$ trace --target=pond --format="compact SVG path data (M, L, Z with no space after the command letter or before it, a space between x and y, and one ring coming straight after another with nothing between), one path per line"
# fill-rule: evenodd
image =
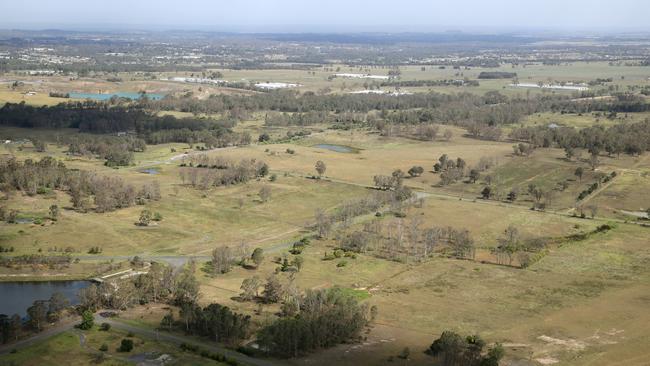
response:
M90 285L89 281L53 281L31 282L0 282L0 314L5 314L10 316L18 313L21 317L25 317L27 308L30 307L35 300L47 300L56 292L60 292L69 300L71 305L78 304L77 294L79 290Z
M148 174L153 175L159 174L159 171L157 169L151 168L147 168L149 169L142 169L137 171L144 174Z
M142 93L130 92L118 92L116 93L69 93L70 98L79 99L88 99L100 101L105 101L110 99L114 96L121 98L135 99L139 99L142 97ZM149 99L154 100L160 100L166 96L162 94L145 94Z
M325 149L341 153L358 153L358 149L347 146L342 145L326 144L318 144L313 146L313 147L318 148Z

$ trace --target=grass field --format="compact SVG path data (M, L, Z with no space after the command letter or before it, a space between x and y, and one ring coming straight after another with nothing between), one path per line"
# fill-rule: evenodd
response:
M96 326L93 330L83 332L75 330L65 332L50 338L32 346L22 349L14 354L0 356L0 361L4 365L35 365L52 366L65 364L75 366L79 365L98 364L109 366L118 366L139 364L148 359L155 359L163 355L167 355L172 358L164 365L187 365L206 366L210 365L217 366L224 364L197 356L190 353L180 351L177 346L166 343L134 336L129 338L133 340L135 345L134 349L127 353L118 351L122 339L127 338L127 333L117 330L99 331ZM97 362L97 355L103 353L99 350L102 345L108 345L108 351L104 352L103 361Z
M46 253L53 247L72 247L74 256L87 256L87 250L98 245L104 252L94 261L85 259L63 271L44 268L1 268L0 279L81 278L100 272L109 262L102 257L141 255L208 255L214 247L247 245L266 249L266 261L257 269L234 268L227 274L212 276L200 262L196 271L201 285L201 304L217 302L253 316L258 326L274 320L280 306L238 301L242 280L256 275L263 279L277 270L276 258L290 255L286 249L293 240L313 234L309 227L318 208L332 210L349 200L372 193L373 177L421 165L425 171L421 176L403 181L426 198L423 206L407 209L405 223L418 218L424 227L438 226L469 230L480 250L493 248L509 225L515 225L525 239L562 237L589 232L606 222L614 229L551 247L547 256L526 269L435 256L423 263L401 263L361 254L339 267L340 260L322 260L338 246L335 235L328 240L315 240L303 251L304 267L293 276L280 272L284 284L292 280L302 289L339 288L380 309L378 318L361 343L347 344L287 363L292 364L386 364L406 346L411 347L411 364L430 364L431 359L421 352L444 330L451 329L464 334L480 333L489 342L503 342L508 361L517 360L519 365L647 365L650 279L649 228L623 222L636 220L624 211L639 212L650 207L647 189L650 182L650 155L611 157L601 156L597 172L589 169L584 151L581 160L567 160L561 148L538 149L529 157L513 156L511 141L492 142L468 138L463 130L452 126L453 138L426 142L399 137L383 137L365 128L343 131L310 125L311 136L282 143L257 144L208 152L211 156L264 160L278 179L262 178L245 184L199 191L181 183L177 155L193 152L187 144L150 145L145 152L135 154L135 165L118 169L107 168L100 159L68 156L65 147L55 145L56 134L72 134L76 131L0 129L0 138L14 140L35 136L49 141L47 153L36 152L30 144L2 144L0 154L15 154L18 159L39 159L48 155L64 161L67 166L121 178L134 185L155 181L161 183L162 200L106 213L80 213L71 209L70 197L62 191L30 197L14 191L2 205L20 211L20 219L41 219L43 224L0 224L0 246L16 248L12 255ZM54 77L39 85L36 96L23 96L28 88L0 90L0 104L7 101L46 104L63 101L45 96L50 91L140 91L174 93L192 91L201 98L227 89L123 76L124 83L109 83L97 77L71 81ZM120 365L132 362L114 351L123 333L91 331L83 343L76 332L68 332L0 360L23 365L87 364L100 344L109 343L110 364ZM578 63L556 66L500 67L501 71L517 72L521 82L582 81L611 77L621 91L632 85L647 85L646 69L602 63ZM363 89L363 79L326 79L334 72L315 69L316 74L293 70L222 70L225 79L299 83L299 91L317 91L328 86L333 94ZM459 182L440 188L438 175L430 170L442 154L464 159L471 168L484 156L496 162L475 184ZM520 125L543 126L552 123L579 128L630 123L648 118L648 114L619 115L613 119L596 116L545 113L526 117ZM483 69L455 70L450 68L402 66L402 80L475 79ZM167 310L156 304L133 308L121 315L125 323L155 329ZM526 90L509 87L510 80L481 80L479 88L412 88L416 91L456 92L469 90L480 94L494 89L510 95L526 95ZM234 129L254 136L267 131L276 139L300 128L267 128L263 123L264 113L256 113ZM173 351L175 347L146 340L135 351L171 353L177 364L209 364L204 360ZM545 212L529 210L534 200L526 192L530 183L555 193ZM575 198L602 173L616 171L617 177L580 203ZM147 228L134 225L144 208L160 213L164 220ZM570 217L570 211L576 204L598 207L595 220ZM479 199L488 175L499 196L491 200ZM388 68L360 69L340 65L340 72L363 72L386 75ZM328 166L323 180L310 179L319 159ZM54 203L63 209L57 222L47 220L48 207ZM262 203L257 192L263 187L271 187L271 200ZM346 146L351 152L338 152L315 146L322 144ZM505 195L515 187L519 192L516 202L505 203ZM578 165L586 170L581 180L573 174ZM374 215L360 216L353 229ZM176 117L188 117L190 113L172 112ZM156 174L142 174L144 168L156 170ZM397 219L388 213L382 220ZM172 72L158 77L182 75Z

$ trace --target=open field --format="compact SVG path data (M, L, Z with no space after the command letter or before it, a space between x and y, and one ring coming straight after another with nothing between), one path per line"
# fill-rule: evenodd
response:
M598 37L551 41L542 36L521 41L504 34L485 44L459 40L469 35L444 34L441 43L391 41L394 34L375 44L369 34L339 44L328 36L315 42L312 34L278 35L179 34L167 41L168 34L75 35L46 40L52 47L24 46L0 32L0 102L47 106L82 100L50 97L50 93L144 93L170 96L161 102L79 103L78 109L6 107L0 116L0 281L92 279L103 284L83 295L78 310L108 309L117 313L112 331L60 328L57 336L35 340L16 352L0 356L0 365L84 365L96 362L101 344L107 345L102 364L152 366L164 363L144 363L146 356L171 355L170 365L223 365L177 348L186 340L220 352L228 345L258 356L273 348L262 332L285 320L287 340L306 329L329 326L359 310L345 326L358 327L355 335L299 351L298 343L315 336L316 330L280 352L255 359L257 365L443 365L424 352L443 331L452 330L463 336L480 334L488 348L500 342L506 351L501 366L649 366L650 310L650 143L650 66L650 42L639 36L625 42ZM359 302L330 315L324 298L312 299L310 290L335 289ZM135 350L127 354L116 350L122 338L135 329ZM133 268L142 269L132 277L92 278ZM250 318L250 325L223 308L199 309L217 303ZM161 333L161 318L172 313L175 323ZM540 84L590 89L586 90L534 87ZM34 322L15 331L27 337ZM47 156L65 164L65 168L43 161ZM247 280L255 277L261 282L252 291ZM450 164L434 166L444 154Z
M149 359L152 365L164 364L169 365L190 365L205 366L212 365L217 366L225 364L214 361L189 353L180 351L175 345L137 336L128 337L133 340L135 344L134 350L130 352L118 352L121 340L127 337L127 332L119 330L101 331L96 326L91 331L85 331L71 330L60 334L29 347L22 349L16 353L0 356L0 361L7 365L86 365L94 363L100 363L104 365L116 366L140 364ZM170 359L162 363L158 361L153 361L164 355ZM108 349L105 353L99 350L102 345L107 345ZM102 361L97 361L99 354L103 354Z

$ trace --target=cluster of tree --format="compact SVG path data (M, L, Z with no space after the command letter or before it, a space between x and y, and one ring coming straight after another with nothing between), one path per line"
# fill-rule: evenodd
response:
M399 136L426 141L435 141L439 136L440 127L437 125L423 122L418 124L406 124L386 123L382 121L374 121L374 127L379 130L382 136ZM448 129L444 131L442 136L445 140L449 140L454 134Z
M329 214L321 209L316 210L314 218L314 226L320 238L325 238L329 236L335 224L339 223L343 227L348 227L351 223L353 218L365 214L376 212L384 206L389 205L394 212L401 212L407 200L412 197L409 189L403 187L397 190L385 192L383 191L374 192L368 196L357 199L346 201Z
M516 73L507 72L491 71L484 71L480 73L479 74L478 79L512 79L517 77Z
M29 195L35 195L44 188L53 189L61 189L65 186L69 176L69 172L64 163L48 156L43 158L39 161L35 161L31 159L26 159L21 163L13 157L4 159L0 159L0 184L4 190L13 189L20 190Z
M213 274L223 274L231 271L234 264L238 264L243 266L247 266L250 259L257 267L263 261L263 250L260 248L256 248L251 254L246 244L242 243L241 245L232 248L228 246L215 247L211 254L211 261L206 264L208 266Z
M234 344L246 338L250 335L251 320L250 316L237 313L232 311L229 307L214 303L202 307L195 303L189 303L181 305L180 318L178 324L184 328L186 334L202 336L221 343ZM175 323L172 315L168 314L162 321L163 326Z
M117 137L119 136L80 135L76 135L65 138L68 140L68 153L74 155L96 156L101 159L106 159L106 166L127 166L132 164L133 160L133 152L142 152L146 150L146 144L144 140L131 136Z
M328 122L334 122L334 118L326 111L310 111L302 113L288 113L270 112L265 115L265 125L269 127L286 126L306 126Z
M77 210L86 211L92 207L90 196L94 198L95 211L100 212L105 212L138 204L143 204L150 200L159 200L161 197L159 184L155 181L149 184L145 184L138 190L132 185L126 183L119 177L100 176L86 171L70 170L64 164L51 157L45 157L39 161L27 159L23 162L17 161L14 157L0 161L0 184L7 189L18 189L29 195L34 195L47 189L65 190L70 194L73 206ZM50 209L50 216L58 212L58 206L56 210Z
M623 153L634 155L650 150L650 118L644 121L617 125L606 128L599 126L590 127L578 130L570 127L562 127L550 129L543 127L524 127L515 129L511 133L511 138L529 142L532 146L543 147L557 146L565 149L568 158L574 157L577 148L587 149L593 156L605 152L613 156Z
M558 98L547 99L549 103L548 108L551 112L572 113L589 113L595 111L615 113L646 112L650 110L650 103L647 103L643 96L630 93L612 93L614 98L592 98L577 100Z
M429 87L452 86L467 86L476 87L480 85L478 80L462 79L452 79L430 80L409 80L389 81L385 81L381 82L378 86L385 87Z
M220 158L211 158L205 155L198 155L185 159L181 165L182 168L179 173L181 180L183 184L189 184L193 187L203 189L207 189L211 187L225 186L237 184L245 183L252 179L266 176L269 171L268 165L262 161L258 161L254 159L244 159L238 162L233 161Z
M458 334L452 331L444 331L438 339L433 342L427 351L429 354L437 358L442 366L498 366L505 353L503 347L498 343L484 352L487 345L485 341L478 335L468 336L464 338Z
M199 296L199 284L195 277L196 264L192 260L182 270L174 272L170 266L152 262L146 273L124 280L119 280L118 285L108 282L104 282L100 284L93 284L79 291L78 295L80 310L95 311L100 308L113 309L124 309L139 304L145 304L151 302L166 302L174 305L183 306L196 303Z
M597 181L589 185L585 190L581 191L578 197L577 196L577 201L581 201L598 189L600 185L608 182L616 176L616 172L612 172L611 174L605 175L600 174L597 178ZM577 169L575 173L580 173ZM580 178L583 174L579 174Z
M53 269L67 268L73 261L72 257L68 255L52 255L32 254L30 255L24 255L14 256L0 257L0 266L9 267L28 265L35 266L46 266Z
M462 158L450 159L447 154L443 154L433 166L433 171L436 173L440 173L440 185L448 185L454 183L467 177L469 183L475 183L480 177L482 172L486 171L496 165L496 161L494 158L484 157L481 158L476 166L468 170L467 163Z
M330 347L358 338L361 332L369 321L369 308L365 305L360 305L354 297L338 288L326 290L309 290L303 295L292 296L289 301L294 302L295 314L281 318L260 330L257 339L261 349L271 354L281 357L296 357L303 354Z
M187 352L192 352L201 356L202 357L210 359L220 363L224 363L230 366L238 366L240 363L235 359L229 357L221 353L211 352L193 344L181 343L180 345L180 349Z
M397 218L393 220L385 220L377 219L365 224L362 230L345 233L341 233L338 238L339 247L345 251L352 251L358 253L368 253L381 258L406 262L411 261L424 261L437 251L447 251L456 258L474 258L475 250L474 242L467 230L462 229L435 227L428 228L423 227L421 218L415 217L408 220Z

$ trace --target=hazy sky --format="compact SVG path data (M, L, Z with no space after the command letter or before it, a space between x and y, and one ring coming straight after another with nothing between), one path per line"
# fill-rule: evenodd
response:
M482 28L504 29L517 28L573 29L650 29L650 0L443 0L255 0L9 0L0 0L0 28L39 28L48 27L71 28L146 28L169 29L173 28L258 31L273 30L328 30L332 31L361 30L413 31L454 29L467 30Z

